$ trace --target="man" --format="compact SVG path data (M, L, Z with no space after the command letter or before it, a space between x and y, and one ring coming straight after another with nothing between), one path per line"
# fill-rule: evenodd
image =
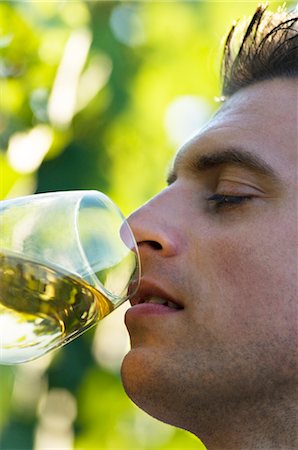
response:
M227 38L223 66L223 105L201 132L179 150L169 179L169 186L132 215L129 220L139 246L143 273L139 291L126 314L126 324L131 338L131 349L123 361L122 376L125 389L133 401L151 415L164 422L188 430L198 436L209 450L297 449L297 227L298 67L297 14L284 12L270 13L260 5L244 34L238 52L234 54L234 27Z

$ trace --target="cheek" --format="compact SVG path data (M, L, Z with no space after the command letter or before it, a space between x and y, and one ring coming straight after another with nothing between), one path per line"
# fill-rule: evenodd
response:
M228 328L233 327L235 332L243 333L244 329L253 334L257 328L271 333L275 329L286 329L294 327L295 307L295 299L297 292L297 262L294 250L283 248L280 240L273 239L266 234L258 236L255 234L253 239L248 240L243 236L231 236L211 241L206 249L206 258L205 262L209 273L208 293L212 304L214 319L218 324L225 323Z

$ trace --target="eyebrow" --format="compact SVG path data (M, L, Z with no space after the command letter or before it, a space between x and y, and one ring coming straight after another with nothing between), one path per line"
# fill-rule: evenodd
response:
M231 165L241 167L268 178L277 183L282 183L278 175L270 165L257 155L246 150L238 149L229 149L222 151L200 155L193 160L188 164L187 164L191 171L200 172L204 172L211 169L215 169L223 165ZM183 157L178 155L175 160L173 168L170 171L167 178L167 182L170 186L177 178L178 169L183 163Z

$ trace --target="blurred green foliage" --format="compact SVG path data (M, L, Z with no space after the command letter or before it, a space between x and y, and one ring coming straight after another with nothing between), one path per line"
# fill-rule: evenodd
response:
M252 14L258 2L226 1L125 2L78 1L6 1L0 3L0 199L40 192L71 189L95 189L104 191L128 214L164 187L167 168L177 148L190 133L189 122L198 128L216 109L215 96L219 95L219 67L222 39L234 19ZM119 375L121 356L116 350L112 366L94 355L95 334L93 330L55 354L38 362L16 367L0 367L0 448L4 450L55 449L138 449L151 450L204 448L197 439L185 432L157 422L135 407L124 394ZM110 338L116 340L115 349L124 338L116 334L104 337L111 358ZM122 315L114 330L122 325ZM284 2L274 2L273 9Z

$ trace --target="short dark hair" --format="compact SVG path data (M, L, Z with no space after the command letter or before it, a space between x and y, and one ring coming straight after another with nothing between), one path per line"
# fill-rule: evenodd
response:
M286 11L285 8L279 8L277 12L271 12L267 11L267 5L259 5L254 15L246 29L240 24L234 24L226 38L221 69L222 89L222 93L223 99L228 98L241 88L245 87L259 81L266 80L278 77L288 77L293 78L298 76L298 11ZM239 30L241 34L240 40L238 34Z

